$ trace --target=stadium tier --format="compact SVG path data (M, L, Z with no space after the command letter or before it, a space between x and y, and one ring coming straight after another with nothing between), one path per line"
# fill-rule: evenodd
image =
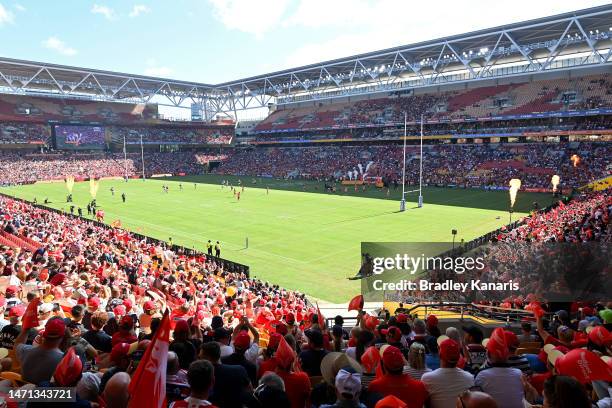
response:
M37 122L60 121L73 121L107 123L128 123L154 121L158 118L157 105L150 104L109 103L87 100L56 98L14 95L0 95L0 121L28 121Z
M528 118L529 114L551 114L574 111L578 112L596 109L607 109L612 107L612 83L608 74L567 79L537 80L480 87L476 84L473 89L430 93L426 89L409 96L393 96L342 103L322 104L312 107L291 108L287 107L278 109L254 128L255 133L299 132L297 131L377 127L387 127L403 125L405 113L410 124L420 121L421 115L430 123L449 121L457 123L475 120L481 121Z

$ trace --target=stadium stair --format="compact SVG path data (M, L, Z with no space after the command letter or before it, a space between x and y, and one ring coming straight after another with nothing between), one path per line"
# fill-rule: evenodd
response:
M3 230L0 235L4 240L10 243L8 246L22 248L33 252L37 250L40 246L39 244L35 245L29 242L18 236L9 233Z

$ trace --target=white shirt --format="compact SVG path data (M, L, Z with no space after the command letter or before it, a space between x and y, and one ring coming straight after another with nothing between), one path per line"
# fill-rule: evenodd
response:
M225 344L220 344L221 354L221 358L228 356L234 353L234 350L232 346L224 345Z
M440 368L431 372L425 373L421 378L430 396L430 408L443 408L454 407L459 395L474 385L474 378L470 373L458 368Z
M499 408L510 408L523 407L524 390L522 380L522 373L519 369L508 367L492 367L480 371L476 377L475 384L481 387L484 392L492 396L497 403Z

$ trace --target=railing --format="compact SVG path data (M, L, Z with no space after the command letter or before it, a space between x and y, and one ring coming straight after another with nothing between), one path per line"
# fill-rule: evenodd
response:
M533 318L533 314L529 311L518 309L509 309L495 306L472 304L474 303L445 302L431 303L422 303L414 304L396 309L395 314L403 313L413 315L419 308L424 308L424 315L418 317L423 319L430 314L436 314L441 310L453 312L459 315L459 320L463 320L467 316L472 316L477 318L493 320L507 324L520 323L524 320ZM344 317L344 328L354 327L357 323L357 317ZM326 317L327 327L332 327L334 324L334 317Z
M216 263L222 265L225 271L243 273L248 277L250 276L250 270L249 266L225 259L205 254L204 252L199 251L164 241L134 232L129 231L132 236L140 240L145 240L145 242L157 245L170 249L175 252L183 253L187 255L195 256L204 255L207 259L211 259ZM38 204L0 192L0 196L2 196L17 201L22 202L43 210L50 211L69 217L91 223L99 227L111 230L114 229L112 226L90 219L69 213L53 208Z

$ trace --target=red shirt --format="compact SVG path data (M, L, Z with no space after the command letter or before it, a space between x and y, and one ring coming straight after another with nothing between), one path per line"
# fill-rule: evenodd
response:
M374 380L368 385L368 393L379 393L385 396L392 395L400 399L407 404L408 408L422 408L428 398L428 394L424 385L421 381L412 379L408 374L394 375L385 374L381 377Z
M311 389L311 384L308 375L304 372L300 372L288 373L280 370L276 372L283 380L285 384L285 389L292 408L304 408L307 401L310 395Z
M135 342L136 340L137 342L137 337L133 334L130 332L126 332L118 331L113 334L111 341L113 346L119 343L126 343L130 344Z
M271 371L275 371L276 367L277 367L277 363L276 359L273 357L263 361L259 364L258 378L260 378L266 372Z

